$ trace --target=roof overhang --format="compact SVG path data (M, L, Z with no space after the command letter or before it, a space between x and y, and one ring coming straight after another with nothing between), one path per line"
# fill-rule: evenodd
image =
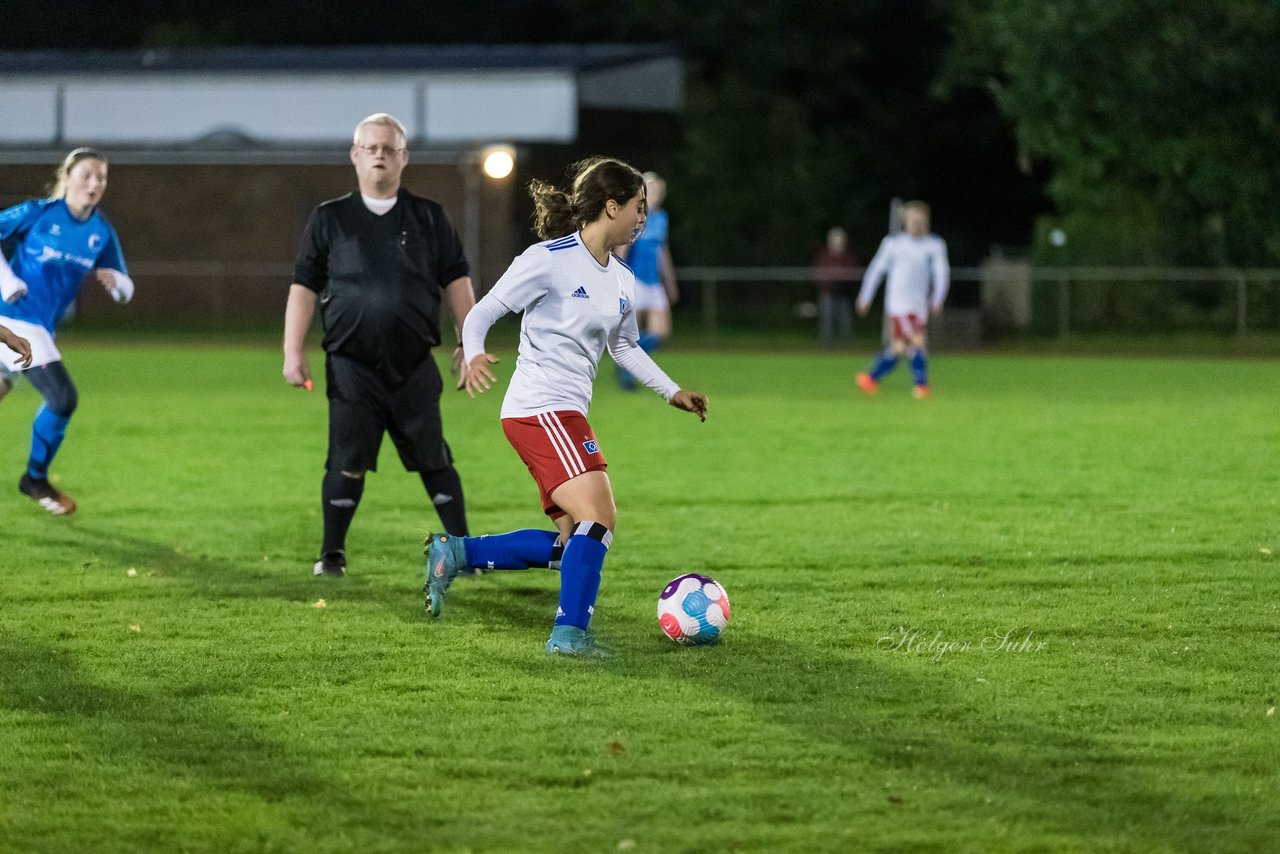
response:
M354 124L373 112L389 112L406 124L415 150L459 151L494 141L571 143L577 136L579 109L674 111L682 107L683 63L670 48L658 45L475 46L306 49L302 48L63 52L0 52L0 161L16 162L16 158L47 159L70 145L93 144L113 149L227 160L237 154L278 159L346 151Z

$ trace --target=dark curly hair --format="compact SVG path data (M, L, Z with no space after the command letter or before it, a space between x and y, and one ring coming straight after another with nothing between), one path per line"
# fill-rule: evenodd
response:
M605 157L593 157L573 163L567 170L568 188L564 189L536 179L529 182L528 190L534 202L534 230L541 240L547 240L571 234L599 217L609 199L624 205L644 189L644 179L640 172L621 160Z

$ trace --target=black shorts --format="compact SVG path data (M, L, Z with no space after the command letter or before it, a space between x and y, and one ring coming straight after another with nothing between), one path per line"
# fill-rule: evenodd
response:
M451 454L443 437L439 403L442 389L442 380L434 359L429 357L399 385L388 384L376 370L345 356L328 354L326 360L327 392L329 403L329 446L326 469L359 472L376 470L377 458L384 432L389 432L406 469L410 471L435 471L452 464Z

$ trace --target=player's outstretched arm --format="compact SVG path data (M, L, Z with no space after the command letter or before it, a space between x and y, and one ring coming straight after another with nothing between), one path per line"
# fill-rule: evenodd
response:
M708 402L706 396L699 392L681 389L669 400L672 406L699 415L700 421L705 422L708 411Z

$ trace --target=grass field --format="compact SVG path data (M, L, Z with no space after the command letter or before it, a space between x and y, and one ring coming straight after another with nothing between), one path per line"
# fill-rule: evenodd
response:
M7 485L0 493L4 559L0 603L0 851L1261 851L1280 847L1280 666L1280 539L1276 366L1268 362L954 356L935 359L934 400L912 401L900 374L873 400L851 393L852 359L822 354L670 353L663 365L712 399L708 423L602 382L591 419L609 460L621 516L594 625L620 655L609 663L550 660L543 651L558 583L552 572L499 573L457 582L444 617L432 624L420 606L420 542L435 516L388 446L351 531L349 578L313 580L325 435L324 397L285 388L274 349L110 346L64 343L82 403L54 472L81 504L76 517L51 519ZM497 428L498 394L474 402L450 393L444 412L477 532L542 525L533 484ZM733 619L720 646L685 651L659 635L653 603L668 578L693 569L715 575L733 598ZM36 395L24 386L0 405L0 473L17 483Z

